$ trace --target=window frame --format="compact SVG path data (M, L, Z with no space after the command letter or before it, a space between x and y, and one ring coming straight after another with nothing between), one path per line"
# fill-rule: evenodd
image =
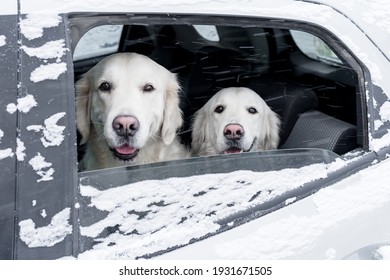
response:
M88 13L74 13L68 15L70 22L70 30L75 30L74 23L85 18L89 18L88 24L81 29L77 29L77 33L72 33L72 50L77 42L77 37L81 37L86 31L106 20L114 24L122 23L131 24L177 24L178 22L211 25L223 23L225 25L253 26L255 24L265 28L293 29L311 33L328 43L332 50L337 54L341 54L342 61L356 72L359 78L359 93L356 92L358 121L357 121L359 140L362 146L360 152L340 158L348 159L348 157L357 158L352 163L337 170L329 176L310 183L297 193L291 192L268 203L260 205L236 214L222 221L223 227L216 234L276 210L284 206L285 198L295 194L298 200L303 198L318 190L344 178L349 174L365 167L371 163L375 157L374 153L369 151L368 138L368 128L365 83L371 84L368 69L358 59L335 35L321 27L305 22L292 21L288 20L278 21L272 18L243 17L210 15L192 15L172 14L168 15L162 14L132 14L131 16L122 14L103 14L99 15ZM99 185L99 190L118 186L124 183L129 183L128 172L142 172L143 168L153 168L158 167L170 169L170 164L191 164L191 162L201 162L205 160L201 158L194 159L150 164L151 165L121 167L107 170L89 171L79 173L78 178L79 184L95 182L102 174L113 173L111 174L121 173L126 175L124 180L109 184ZM78 196L78 202L82 205L78 212L79 217L85 214L90 216L83 222L92 223L94 214L84 207L90 202L86 197ZM82 245L76 255L92 247L95 241L81 236L78 237ZM155 179L170 177L171 173L162 172L163 176L155 175ZM217 155L216 161L222 159ZM233 161L234 156L229 159ZM139 178L133 181L140 181ZM149 254L143 257L150 257ZM97 217L102 216L98 213Z

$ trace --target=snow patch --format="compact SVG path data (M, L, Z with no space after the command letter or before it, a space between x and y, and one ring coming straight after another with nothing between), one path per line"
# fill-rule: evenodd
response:
M51 169L52 163L46 162L44 157L39 153L29 161L29 163L33 169L41 178L37 180L37 182L53 180L52 174L53 175L55 171L52 167Z
M285 204L286 205L288 205L296 201L297 198L295 197L291 197L293 198L286 199Z
M384 102L380 109L380 112L381 120L384 122L390 121L390 101L385 101L387 102Z
M386 245L379 248L374 252L374 259L381 260L390 260L390 245Z
M28 14L25 19L21 20L20 24L21 32L27 39L31 40L42 37L44 28L48 28L58 26L61 21L61 17L57 14L49 13L41 13L37 12L37 13Z
M23 142L18 138L15 140L17 140L16 155L17 160L19 161L23 161L26 155L24 152L26 149L26 148Z
M336 250L334 248L330 248L326 251L325 256L327 260L332 260L336 259Z
M54 146L58 146L63 142L64 138L63 132L65 128L65 126L61 126L57 125L57 123L60 119L64 117L66 113L65 112L61 112L53 115L45 120L43 126L41 125L31 125L27 127L28 132L29 131L33 131L37 132L42 131L43 135L40 139L42 143L45 147Z
M390 129L388 129L386 134L385 134L380 138L373 138L371 134L370 137L369 145L370 149L370 150L377 151L389 145L390 141Z
M4 35L0 35L0 47L4 47L2 46L6 45L6 37Z
M56 80L62 74L66 72L67 68L66 69L66 65L65 61L60 63L53 63L45 65L42 65L38 67L31 73L30 80L35 83L37 83L46 80Z
M47 226L36 228L35 223L30 219L24 220L19 222L20 230L20 238L29 248L44 247L51 247L60 242L64 240L67 235L72 233L72 227L68 221L70 218L70 208L66 208L52 217L51 223Z
M227 174L208 174L183 178L171 178L163 180L149 180L104 190L100 190L92 186L80 185L80 192L82 196L89 197L91 202L89 207L94 207L107 213L106 217L96 223L80 227L81 235L95 238L100 242L91 249L79 255L80 259L86 258L99 259L132 259L180 245L188 244L192 239L199 238L216 231L221 227L218 221L240 211L271 200L290 190L296 189L313 180L326 177L329 173L347 163L341 160L328 164L315 164L295 169L286 169L277 171L257 172L241 170ZM114 229L114 233L104 236L108 228ZM145 190L152 195L146 195Z
M312 200L317 210L307 215L287 215L287 217L275 220L270 219L269 222L259 228L235 239L234 242L224 242L216 245L215 252L215 258L220 259L284 259L310 251L327 229L336 227L342 223L386 205L390 202L390 189L387 182L383 180L383 174L388 172L390 160L386 160L387 164L385 162L380 165L376 165L361 171L351 176L344 180L343 185L348 187L340 188L338 183L329 187L322 189L308 199ZM376 188L371 188L367 189L367 181ZM333 256L333 252L328 250L327 255ZM253 248L261 248L261 250L253 250ZM286 231L281 229L289 229Z
M44 218L48 217L47 216L46 210L44 209L43 209L40 211L40 215Z
M42 59L61 58L66 52L65 43L63 39L54 41L47 42L47 43L40 47L34 48L30 48L26 46L22 46L21 49L23 49L26 53L28 55L31 57L36 57Z
M32 206L35 207L37 202L38 201L34 200L32 202Z
M4 135L3 129L2 131L0 128L0 143L1 141L1 140Z
M0 160L5 159L3 158L13 157L14 153L13 153L11 148L6 149L0 150Z
M16 112L16 110L26 114L27 113L34 107L36 107L38 104L35 99L34 96L29 94L24 97L23 97L17 99L17 104L12 103L8 104L6 109L8 113L12 114Z

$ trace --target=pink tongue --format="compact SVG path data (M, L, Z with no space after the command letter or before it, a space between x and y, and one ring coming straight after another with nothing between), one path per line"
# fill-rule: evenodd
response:
M123 155L133 154L136 150L136 148L126 145L122 145L124 146L116 147L115 150L120 154L125 154Z

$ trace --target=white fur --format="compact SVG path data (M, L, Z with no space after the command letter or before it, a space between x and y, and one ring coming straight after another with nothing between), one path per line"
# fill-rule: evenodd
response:
M279 131L280 121L277 114L271 110L260 96L249 88L240 87L224 88L218 92L200 109L195 114L192 126L192 154L195 156L202 156L220 154L225 152L230 147L224 135L224 128L229 124L238 124L242 126L245 132L239 141L239 144L243 151L260 151L278 148L279 138ZM219 106L223 106L224 110L220 113L214 111ZM251 113L248 111L251 107L256 109L257 113Z
M118 53L105 58L83 76L76 84L76 90L77 98L76 103L77 127L82 136L82 143L87 143L87 150L82 163L83 168L87 170L125 165L154 162L158 161L183 158L187 156L187 151L178 141L176 137L176 131L182 124L182 116L179 107L179 85L174 74L145 56L134 53ZM112 125L114 118L122 115L131 115L139 120L139 129L135 135L128 140L131 145L139 149L137 156L130 160L124 161L117 158L110 149L120 145L124 142L114 131ZM102 91L99 87L103 82L108 82L111 86L111 91ZM145 85L153 85L154 91L144 91Z

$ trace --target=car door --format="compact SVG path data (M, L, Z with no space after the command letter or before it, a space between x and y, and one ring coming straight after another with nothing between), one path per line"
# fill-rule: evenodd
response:
M3 165L1 178L8 178L6 194L8 219L5 224L8 243L12 245L13 254L4 255L4 258L26 259L51 259L73 254L74 227L73 212L75 201L77 165L75 142L76 142L73 83L73 72L69 58L68 43L64 20L61 16L55 15L50 18L31 13L20 15L18 24L16 15L12 19L15 24L13 31L9 27L9 23L2 25L14 35L9 52L14 52L11 56L7 55L7 61L18 61L20 65L12 65L11 78L6 78L12 93L7 95L9 106L14 112L3 112L9 125L5 133L13 135L16 139L10 139L11 148L15 155L1 162ZM17 23L20 27L20 38L17 38Z

